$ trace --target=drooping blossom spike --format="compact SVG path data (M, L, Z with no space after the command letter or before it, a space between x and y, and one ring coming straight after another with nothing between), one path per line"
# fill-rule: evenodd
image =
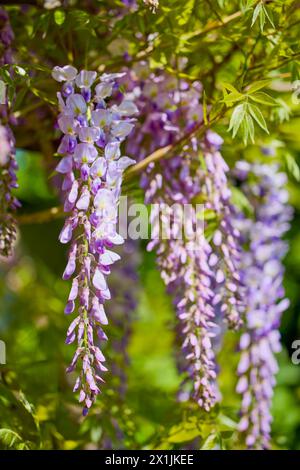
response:
M62 83L62 91L58 95L60 111L58 123L63 135L58 151L62 157L55 170L63 175L63 189L65 193L64 210L69 213L60 235L60 242L71 243L68 262L62 278L73 280L65 312L67 314L77 313L67 332L67 345L77 340L77 348L73 359L67 371L71 372L80 367L80 374L75 384L74 391L79 391L79 401L83 403L83 413L85 416L100 392L100 385L103 381L102 373L106 371L105 359L100 346L107 338L103 328L108 322L104 304L111 296L107 281L113 265L120 257L112 250L115 245L123 244L123 239L117 232L118 208L123 172L134 160L121 156L120 146L134 126L134 119L129 117L135 109L133 104L128 104L128 113L119 112L115 104L108 105L108 99L113 100L118 86L115 81L123 74L104 74L98 77L96 72L83 70L79 74L74 67L68 65L64 67L54 67L52 74L53 78ZM130 103L125 95L123 103Z
M10 24L8 13L4 9L0 7L0 64L1 66L13 63L12 62L12 43L14 39L14 34Z
M13 133L9 125L13 119L8 104L7 97L5 97L5 102L0 105L0 255L5 256L11 255L13 246L16 236L16 222L12 213L21 205L13 194L13 190L18 187L16 172L18 168L15 156L15 141ZM9 22L9 18L7 13L4 9L0 8L0 47L1 51L0 58L0 65L6 65L12 63L12 51L11 47L14 35Z
M237 371L239 378L236 391L242 395L241 418L239 425L239 431L244 434L247 447L254 449L269 449L272 417L270 410L275 382L275 378L278 368L275 354L281 350L279 327L282 314L288 307L289 303L288 299L284 298L282 260L287 250L287 245L281 238L289 228L289 221L292 216L292 210L288 203L288 194L285 188L286 176L279 168L278 164L250 164L246 162L237 162L235 169L235 175L242 183L241 189L248 198L253 207L253 217L240 216L236 220L236 224L241 233L246 247L241 259L241 269L243 282L245 286L246 304L246 325L239 344L241 355Z
M181 204L193 204L195 199L200 197L206 209L214 213L218 226L211 243L203 238L198 255L192 252L185 241L178 242L172 234L166 242L153 239L148 248L156 248L158 265L163 279L174 296L177 313L180 319L184 348L186 355L186 369L197 391L194 396L200 405L208 410L216 400L218 395L215 382L216 368L211 342L217 331L216 319L220 323L220 315L229 320L230 325L236 327L241 323L240 279L237 265L239 258L239 232L232 225L231 219L233 212L230 202L231 193L228 186L227 177L228 168L219 150L223 141L220 136L210 131L200 141L193 137L179 152L155 165L149 165L142 176L141 185L145 190L146 202L170 206L175 202ZM127 150L143 159L148 154L160 148L174 143L181 137L194 130L203 118L201 99L202 86L198 81L191 84L162 72L151 72L145 62L140 62L126 76L125 85L131 92L139 111L139 122L134 132L128 140ZM170 209L169 217L176 220L176 213ZM190 281L194 278L198 284L196 288ZM187 305L185 313L182 315L182 305ZM195 289L204 294L192 295ZM177 298L176 290L181 292L182 298ZM200 165L200 154L204 164ZM200 302L204 295L206 302Z
M215 263L216 268L216 281L220 288L217 296L215 302L221 304L221 311L228 322L229 326L233 328L239 328L242 323L242 316L245 308L243 300L243 289L239 269L241 253L240 233L233 223L235 211L230 201L231 195L231 191L228 185L227 175L229 168L222 156L220 150L223 141L221 137L212 131L208 131L202 144L204 160L207 172L205 179L205 187L204 192L207 197L206 208L214 211L218 218L219 225L212 238L212 245L215 256L218 255L219 261Z
M198 172L193 173L189 154L178 158L171 159L164 163L164 179L162 185L158 184L155 189L153 183L146 191L146 195L163 211L166 207L171 229L171 236L165 240L161 238L154 239L148 244L148 249L156 249L158 264L162 278L167 286L167 290L172 296L180 324L183 352L185 359L185 364L184 368L192 385L192 391L187 393L204 409L208 412L219 397L216 385L216 370L215 357L212 346L212 340L216 334L217 326L215 322L214 300L215 294L212 288L213 284L214 273L209 264L209 259L212 253L211 248L203 234L197 234L197 239L186 240L184 233L181 233L181 209L190 204L199 191L200 176ZM189 222L196 234L194 214L189 214ZM153 213L163 223L164 218L164 211L158 215Z
M13 189L18 188L16 174L17 164L15 158L15 148L14 137L11 130L8 126L5 127L0 125L0 208L0 255L5 256L11 255L13 246L16 236L16 222L14 218L13 213L20 205L18 201L12 193Z

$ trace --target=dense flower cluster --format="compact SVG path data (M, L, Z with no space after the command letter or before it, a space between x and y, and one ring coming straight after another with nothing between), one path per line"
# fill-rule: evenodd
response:
M10 115L7 102L0 104L0 117L2 125L0 123L0 254L6 256L10 255L12 251L12 247L16 236L16 223L12 213L17 208L21 205L12 193L12 190L17 187L17 179L16 175L17 165L15 157L15 140L9 124L12 119ZM12 63L12 52L11 45L14 37L12 29L9 22L8 14L0 7L0 66L8 65Z
M219 150L223 141L218 135L208 131L205 139L203 143L203 155L207 172L204 177L205 181L204 193L206 194L206 208L214 211L217 216L218 226L213 235L212 244L215 256L216 276L217 283L220 287L218 294L215 299L215 304L220 304L220 310L232 328L237 328L241 326L241 317L244 309L242 293L243 289L239 270L241 254L240 241L240 235L238 229L233 225L233 221L235 214L235 210L230 202L231 192L228 186L227 175L229 168L222 156Z
M156 248L157 260L162 278L167 286L168 292L172 295L180 324L181 335L183 339L182 347L185 358L185 369L192 381L193 389L191 395L201 407L208 411L217 399L217 391L215 383L216 375L215 359L211 341L216 331L214 304L214 293L212 289L214 273L210 265L212 250L205 237L198 234L197 239L181 237L179 232L182 226L178 220L181 216L181 208L185 204L190 204L199 191L199 179L202 175L192 173L189 158L191 156L190 152L184 156L170 159L164 167L163 175L164 179L162 186L157 188L152 198L159 209L166 206L171 222L172 235L166 239L155 239L149 244L148 249ZM195 214L189 214L192 229L196 230ZM151 191L155 190L152 183ZM148 189L145 196L149 196Z
M242 273L246 291L246 330L243 334L240 341L241 356L238 368L239 380L236 391L243 395L239 430L246 434L246 443L249 448L268 448L270 437L271 414L270 409L276 372L278 368L274 354L280 350L280 335L278 330L282 313L289 305L288 299L284 298L283 279L283 267L281 261L287 250L287 244L282 240L282 236L289 228L289 221L292 215L292 211L288 204L288 193L284 187L286 182L286 175L280 171L277 164L249 164L245 162L238 162L235 171L238 178L242 181L242 189L249 199L254 209L253 219L240 216L237 220L237 225L242 234L245 246L249 247L242 255Z
M16 222L11 212L14 211L21 205L12 192L13 189L18 187L16 174L17 166L15 158L15 143L13 134L9 126L0 126L0 198L0 254L4 256L8 256L11 254L13 245L16 235Z
M12 51L11 46L14 38L14 34L9 21L9 17L7 13L4 9L0 7L0 64L1 66L13 63L12 62Z
M145 191L145 202L155 204L169 213L164 216L172 220L172 229L166 240L154 236L147 249L156 249L157 261L162 277L174 299L183 338L183 349L186 360L186 369L193 382L193 396L200 406L208 411L218 398L215 382L216 375L214 354L211 342L216 333L215 312L221 310L232 326L239 326L241 305L239 294L240 280L238 272L239 251L238 246L239 233L231 224L232 208L229 202L230 192L227 186L227 167L219 151L222 139L212 132L208 132L200 144L196 138L190 138L190 142L180 152L156 165L150 164L142 177L141 185ZM196 82L192 86L169 75L150 73L145 64L141 63L128 76L126 86L130 89L140 111L141 121L128 141L128 151L141 158L161 147L172 144L185 133L191 132L202 119L202 108L200 104L201 84ZM211 245L202 234L196 248L194 243L178 237L178 215L172 206L176 203L183 207L187 204L192 204L199 195L207 210L213 211L219 222L219 228L215 234ZM190 224L195 228L194 214L191 214ZM204 169L200 164L200 153L203 157ZM154 219L160 215L152 212Z
M60 234L60 242L65 243L71 242L68 262L62 278L67 279L73 278L72 285L65 312L70 315L77 308L78 314L69 327L66 342L71 343L77 338L78 345L73 359L67 372L75 370L78 360L82 361L82 369L74 387L74 391L80 390L79 401L85 403L83 413L86 414L100 391L99 385L103 380L100 374L107 369L104 365L105 359L95 340L95 334L100 342L107 339L102 327L108 322L103 303L111 297L106 278L110 273L112 264L121 257L110 248L123 243L123 238L117 233L118 205L124 169L133 164L134 160L121 155L120 145L135 126L131 117L137 111L133 102L126 99L108 106L107 101L115 92L120 98L116 81L123 74L104 74L98 78L96 72L83 70L79 74L73 66L54 67L52 74L57 81L63 82L62 91L58 96L60 111L58 126L64 134L57 152L63 156L56 169L64 175L63 186L66 195L64 209L70 213Z

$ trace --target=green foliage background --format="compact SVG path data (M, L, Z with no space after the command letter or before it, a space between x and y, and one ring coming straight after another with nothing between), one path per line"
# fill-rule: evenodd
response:
M14 129L17 138L20 188L17 193L22 202L19 238L14 259L1 264L1 298L0 337L7 345L7 365L0 365L0 449L84 449L101 448L158 449L213 448L236 449L243 447L236 432L239 399L235 393L238 337L227 333L219 353L222 404L208 415L191 404L177 404L176 395L181 378L176 369L175 352L175 315L155 265L154 257L140 245L139 283L136 287L138 302L129 349L130 365L126 367L128 389L124 399L118 394L116 379L109 374L102 395L88 417L84 420L72 391L71 380L65 376L65 367L71 357L73 348L63 343L69 320L63 313L69 285L61 280L67 254L57 241L62 219L31 223L26 215L60 205L51 174L56 163L54 156L58 135L53 134L53 122L56 112L56 85L49 74L52 66L72 63L77 67L111 72L142 59L148 60L152 68L160 67L170 73L188 80L200 80L204 87L203 102L206 124L219 132L225 140L223 155L230 165L240 158L267 162L279 161L288 172L291 201L295 208L295 218L289 235L290 251L285 261L286 273L285 286L292 305L284 316L282 326L283 351L278 356L280 369L273 407L273 448L300 449L300 366L293 365L290 358L292 341L300 338L300 236L299 232L300 210L299 167L300 155L300 106L292 98L292 83L299 78L299 37L300 9L297 1L161 0L158 12L153 15L141 1L136 11L128 11L117 1L72 1L70 7L45 11L38 1L26 7L18 2L6 2L16 37L14 45L16 62L12 79L6 66L1 69L1 79L6 84L12 109L21 124ZM133 197L141 198L137 177L124 187ZM240 192L234 191L234 202L241 206L248 205ZM275 156L265 156L260 149L265 146L273 146L276 150ZM114 326L108 325L106 332L111 339L119 335ZM114 359L109 346L106 352L109 361ZM130 60L124 60L124 52L129 52ZM233 130L234 139L227 130Z

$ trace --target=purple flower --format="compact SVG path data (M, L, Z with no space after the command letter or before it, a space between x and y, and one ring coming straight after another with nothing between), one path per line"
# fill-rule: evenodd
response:
M56 170L64 175L63 187L65 191L65 210L72 213L67 219L60 235L60 242L65 243L72 242L67 265L63 275L64 279L74 279L65 311L68 315L76 311L78 315L67 332L67 344L71 343L77 339L77 350L68 371L73 371L80 362L82 367L74 389L79 391L79 401L84 403L84 416L100 392L101 374L107 370L103 363L105 359L96 343L107 339L100 326L108 323L104 304L111 296L107 283L107 277L110 272L110 268L120 257L110 249L124 241L117 232L117 210L121 187L123 171L133 161L127 157L121 157L120 144L133 127L132 119L127 118L127 113L118 114L116 119L112 108L105 102L105 109L96 109L100 93L104 99L111 95L109 91L113 86L113 78L100 77L105 83L101 91L98 84L95 90L93 86L97 78L97 72L83 71L79 73L71 66L55 68L52 75L59 82L64 81L68 82L70 92L65 100L58 94L61 113L58 118L58 124L64 135L58 150L62 158ZM92 95L91 100L78 93L78 88ZM135 110L133 105L126 104L124 108ZM101 137L101 146L97 145ZM72 234L76 227L76 235Z
M243 241L248 248L243 252L241 260L241 275L245 286L246 306L246 321L245 330L240 339L240 350L241 354L237 372L240 377L237 386L237 392L242 395L241 418L238 429L245 435L246 446L253 449L269 448L272 416L270 410L276 373L278 369L275 353L281 350L279 328L281 315L288 307L289 303L287 299L280 300L285 294L282 286L283 276L283 267L281 261L287 249L286 243L280 239L289 228L289 221L292 215L292 209L287 205L288 195L285 186L286 178L277 165L249 164L238 162L234 172L237 178L242 178L242 189L254 208L253 218L247 218L241 215L237 217L235 223L242 235Z
M172 224L171 233L167 240L158 239L154 230L148 249L156 249L157 261L161 276L167 286L168 292L172 295L179 321L185 359L183 370L190 378L189 385L194 388L185 395L192 395L198 404L207 411L213 406L218 397L216 382L216 366L212 343L218 329L216 321L221 312L233 327L239 326L242 306L239 298L240 282L238 269L239 253L239 232L232 226L231 219L233 213L227 179L228 168L219 151L223 139L209 130L201 143L195 138L191 138L181 151L155 165L151 164L142 176L141 185L145 191L145 202L169 206L168 216ZM127 141L127 152L138 155L141 160L148 154L160 148L173 143L195 126L195 116L201 122L203 114L200 103L202 86L197 82L191 85L183 81L179 85L176 79L162 72L155 74L149 70L146 63L139 63L133 72L129 72L124 79L125 87L133 91L131 95L136 96L135 103L139 111L139 122ZM206 202L206 208L215 214L220 223L210 243L202 236L197 250L184 238L178 239L178 227L176 210L171 207L175 202L179 204L193 204L194 199L200 195ZM162 220L162 215L154 214L152 219ZM202 157L205 168L200 166L199 153Z
M14 196L12 190L18 187L16 172L18 168L15 157L15 141L13 133L11 129L8 125L4 126L1 122L12 122L12 117L10 113L6 102L0 109L0 209L0 255L5 256L11 255L16 235L16 222L12 214L20 205L19 201ZM14 38L14 35L10 25L8 15L4 9L0 8L1 23L0 28L0 42L2 53L0 60L0 66L6 65L13 62L11 44Z

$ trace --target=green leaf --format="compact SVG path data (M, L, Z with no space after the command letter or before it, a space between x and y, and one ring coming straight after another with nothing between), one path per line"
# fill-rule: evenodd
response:
M224 89L227 90L228 90L234 93L238 93L238 90L235 89L234 86L226 82L222 82L222 84L221 84Z
M204 212L204 219L207 221L216 219L217 215L215 211L211 209L205 209Z
M269 79L266 79L262 80L256 81L251 84L247 90L247 94L251 94L261 89L266 87L266 86L270 84L271 80Z
M253 5L257 2L254 0L247 0L244 2L243 0L241 3L241 10L243 14L247 13L248 11L252 9Z
M233 92L231 93L226 95L223 100L226 104L229 104L234 103L234 102L243 100L245 97L244 95L239 92Z
M252 18L251 28L254 25L260 13L263 6L262 3L259 3L254 10Z
M227 130L231 131L232 129L233 137L235 137L242 122L245 116L246 110L246 103L236 106L232 114L230 122L229 129Z
M244 212L249 215L253 213L253 208L248 199L240 189L236 187L233 186L229 189L231 189L231 201L236 207Z
M171 427L170 433L168 437L168 441L171 443L178 443L187 442L192 440L199 436L201 433L200 429L197 427L196 423L183 423L183 425L175 426L174 425L172 429Z
M241 124L241 128L243 139L244 145L246 145L248 141L249 137L253 144L254 142L254 125L252 117L247 113L246 112L245 117Z
M65 20L65 16L66 16L64 11L62 10L55 10L54 15L54 20L56 24L60 26L61 25L63 24Z
M0 441L2 441L4 445L8 447L9 448L15 448L19 445L22 444L26 446L28 448L19 434L18 434L14 431L10 429L5 428L1 428L3 429L0 429Z
M251 104L248 104L248 108L250 113L259 126L267 133L269 133L265 120L262 113L259 108L255 105Z
M263 104L267 106L277 106L278 104L276 101L276 100L266 93L262 92L258 92L249 96L249 98L258 103Z
M211 433L204 441L200 448L202 450L211 450L215 448L218 441L218 435L215 433Z
M260 27L261 32L263 32L265 23L265 12L263 6L260 11L259 17L259 21Z
M300 182L300 170L298 165L295 159L290 153L286 153L284 156L286 166L288 173L290 173L297 182Z
M270 15L266 6L264 5L263 7L264 13L267 18L269 22L275 30L275 26L273 21Z

